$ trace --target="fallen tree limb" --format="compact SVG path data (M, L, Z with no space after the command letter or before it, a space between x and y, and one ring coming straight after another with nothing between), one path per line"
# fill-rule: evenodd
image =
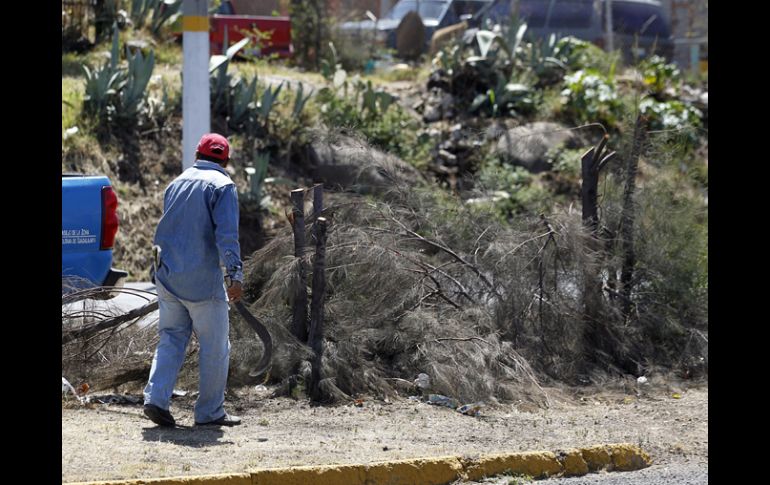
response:
M158 299L134 309L124 314L102 320L95 324L66 331L62 335L62 345L66 344L74 340L82 338L87 338L95 334L107 329L118 326L129 321L136 320L148 314L158 310Z

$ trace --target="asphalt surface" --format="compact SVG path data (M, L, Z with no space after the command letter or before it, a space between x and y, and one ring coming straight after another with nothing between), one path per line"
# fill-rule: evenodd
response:
M673 463L664 465L655 465L639 471L629 472L590 473L581 477L564 478L532 481L523 478L507 476L502 476L479 482L464 482L463 485L477 484L482 485L521 485L525 484L540 485L675 485L708 485L708 463L702 463L693 464L689 463L683 464Z

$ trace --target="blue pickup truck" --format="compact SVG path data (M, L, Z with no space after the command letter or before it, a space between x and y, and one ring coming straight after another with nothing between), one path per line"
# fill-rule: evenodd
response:
M62 174L62 294L75 290L97 286L121 286L128 274L124 271L112 268L112 251L119 224L117 212L118 199L107 176L74 174Z

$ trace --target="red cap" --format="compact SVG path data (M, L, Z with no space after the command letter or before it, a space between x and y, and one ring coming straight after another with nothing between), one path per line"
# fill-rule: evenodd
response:
M214 133L209 133L202 137L197 147L197 150L200 154L208 156L224 161L229 159L229 145L227 139L221 135Z

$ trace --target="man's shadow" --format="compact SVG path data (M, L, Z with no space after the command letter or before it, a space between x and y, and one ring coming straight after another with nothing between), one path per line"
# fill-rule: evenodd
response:
M224 434L221 428L212 426L188 426L178 425L174 427L151 426L143 428L142 434L145 441L159 442L168 442L183 446L187 446L193 448L200 448L234 443L231 441L218 441Z

